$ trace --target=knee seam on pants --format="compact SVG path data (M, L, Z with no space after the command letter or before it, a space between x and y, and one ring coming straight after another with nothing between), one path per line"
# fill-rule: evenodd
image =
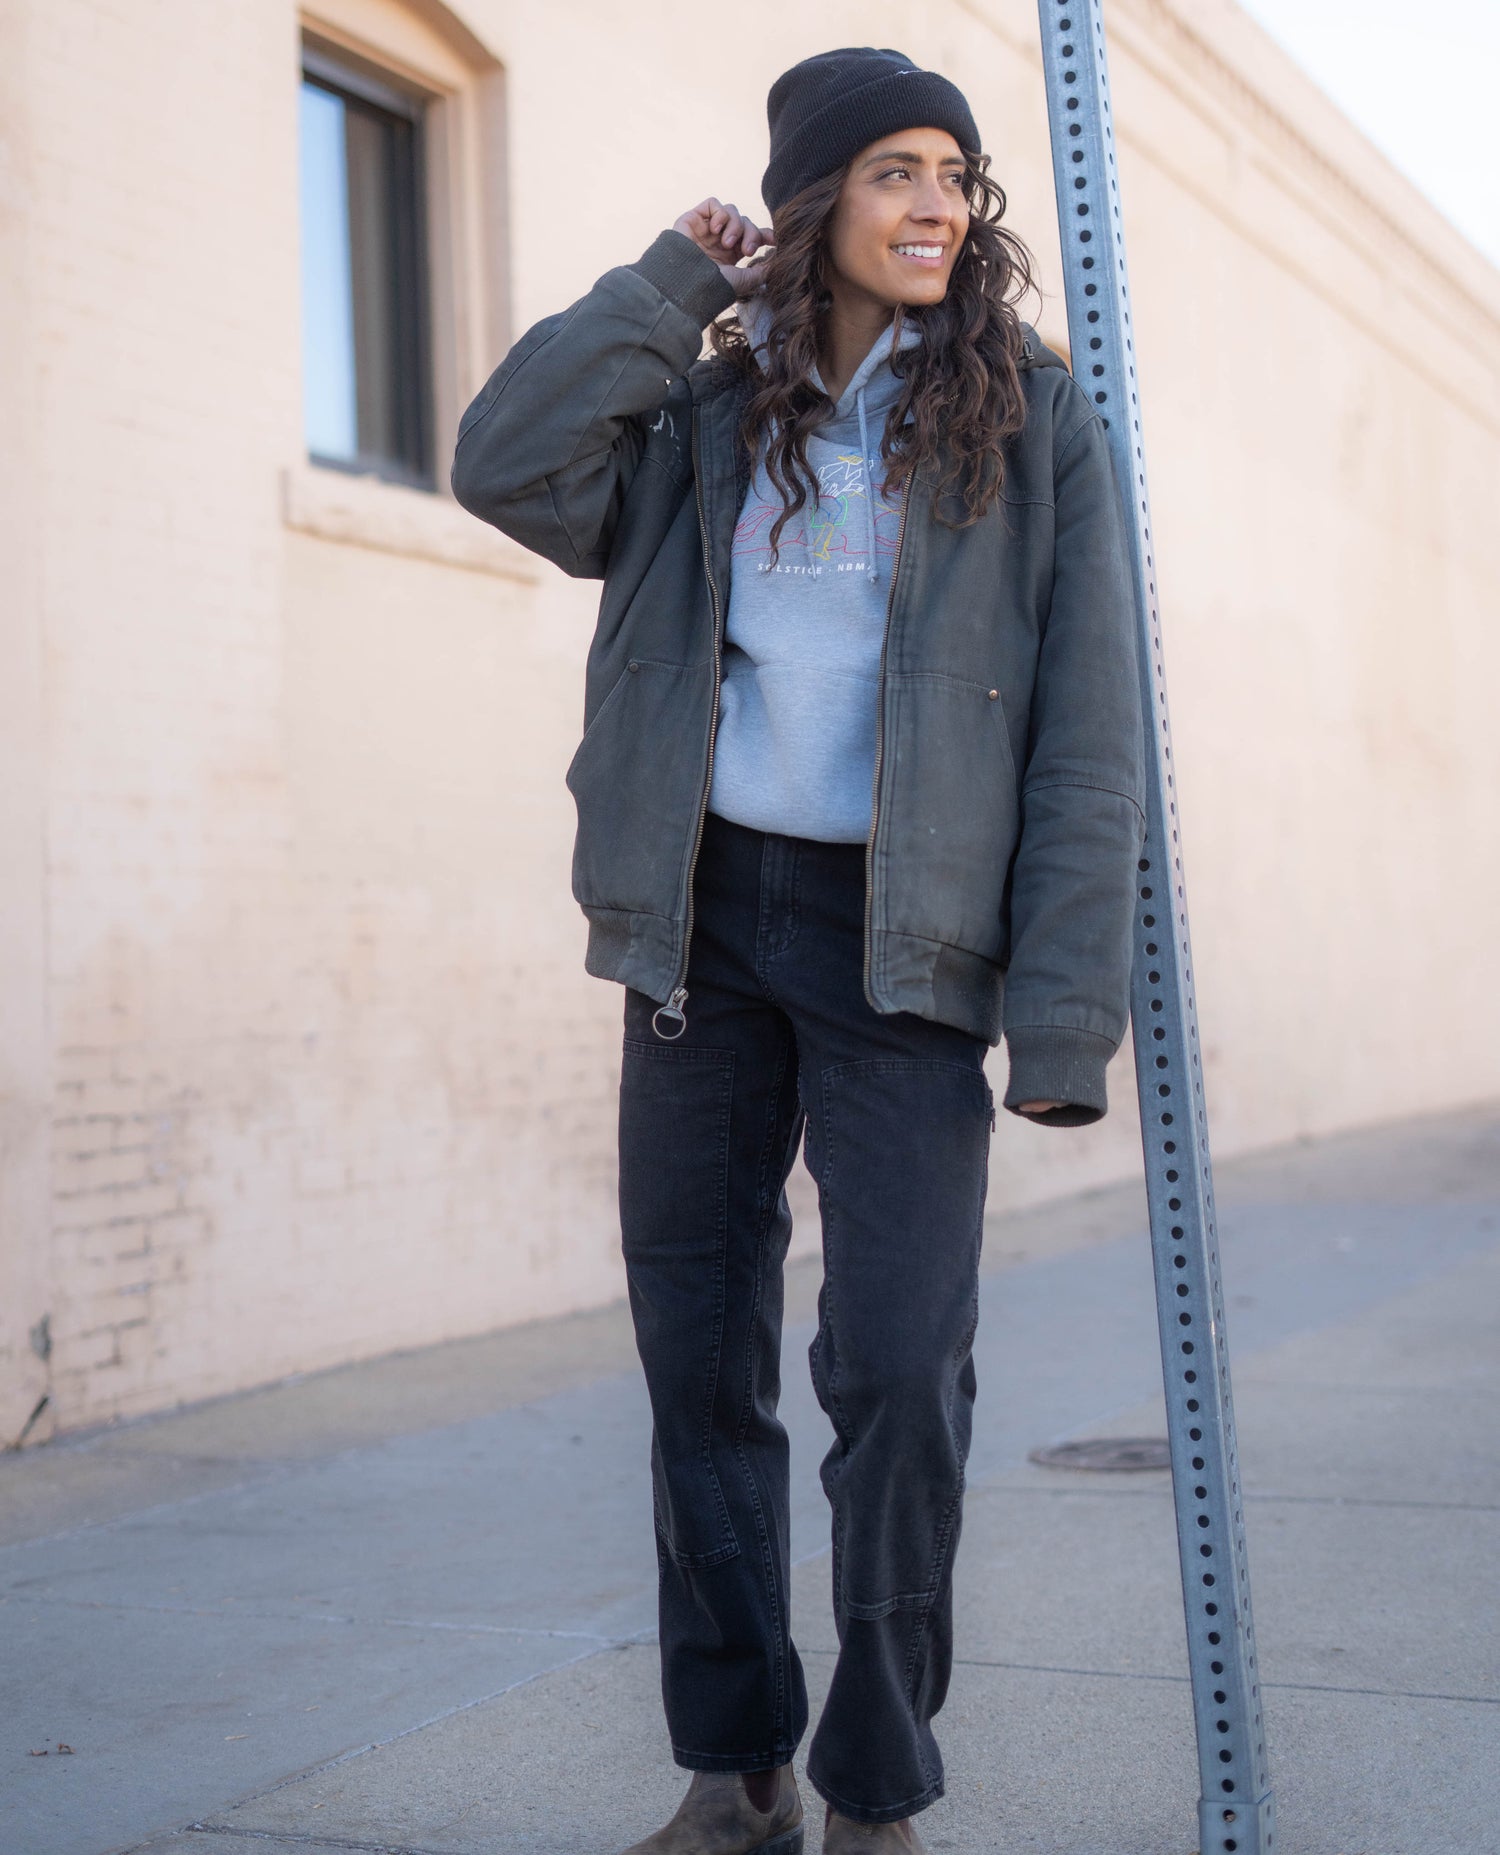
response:
M905 1690L909 1705L914 1704L919 1651L927 1630L942 1582L944 1567L950 1556L956 1520L960 1512L966 1485L965 1477L961 1469L957 1486L949 1502L940 1527L929 1584L931 1596L920 1614L913 1630L905 1674Z
M929 1590L895 1594L881 1601L867 1604L851 1600L845 1595L843 1605L846 1614L854 1620L873 1622L879 1621L899 1610L921 1610L930 1605L937 1597L937 1590Z

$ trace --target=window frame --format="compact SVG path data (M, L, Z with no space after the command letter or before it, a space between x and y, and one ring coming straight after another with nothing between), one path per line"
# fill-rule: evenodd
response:
M308 464L433 492L439 483L435 435L435 367L432 258L429 199L430 178L427 148L433 96L344 47L333 46L304 26L300 44L299 87L306 83L408 123L411 131L410 156L398 178L390 229L393 248L399 254L393 288L398 334L389 387L395 398L397 428L409 437L406 458L358 449L348 457L315 451L308 443L304 412L303 455ZM357 377L361 360L356 347L354 358Z
M513 342L510 121L511 50L502 18L479 33L444 0L300 0L288 42L288 76L295 101L304 50L316 51L371 83L425 100L425 154L434 484L426 488L309 459L304 392L289 406L279 484L284 526L335 543L428 558L526 581L534 579L535 557L458 509L449 477L459 415ZM301 284L294 245L288 276ZM289 325L300 328L300 316L292 308Z

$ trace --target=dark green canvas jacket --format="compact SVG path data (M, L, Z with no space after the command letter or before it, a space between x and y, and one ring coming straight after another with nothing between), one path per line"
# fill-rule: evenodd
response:
M1106 1112L1105 1065L1122 1041L1128 1017L1132 901L1144 831L1143 728L1133 605L1123 518L1100 417L1058 357L1027 329L1025 428L1011 447L1002 499L974 526L948 529L935 516L931 469L919 470L905 500L881 662L873 816L866 858L865 995L878 1012L909 1011L1008 1045L1007 1108L1038 1098L1066 1103L1040 1119L1081 1126ZM730 284L689 238L664 231L637 262L608 270L578 302L536 324L515 345L462 416L450 482L461 505L571 575L604 582L586 673L584 734L565 777L578 809L572 889L589 922L586 969L669 1002L684 984L692 925L692 876L709 788L733 534L750 472L736 435L747 386L727 362L700 358L705 327L734 301Z

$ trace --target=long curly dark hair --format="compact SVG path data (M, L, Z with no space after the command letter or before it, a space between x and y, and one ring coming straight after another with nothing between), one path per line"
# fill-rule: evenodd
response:
M891 353L891 366L904 385L887 418L880 448L887 497L906 490L919 464L942 465L933 493L937 518L954 529L972 525L994 503L1005 478L1005 448L1024 423L1025 405L1017 367L1023 340L1016 303L1035 287L1032 255L1018 236L1000 224L1008 205L1004 191L989 174L990 156L965 154L964 192L971 212L968 229L941 302L895 309L897 343L908 319L921 328L921 343ZM763 289L770 320L762 375L742 323L732 311L708 330L713 353L759 383L743 412L739 434L752 460L765 445L766 471L785 504L768 537L774 561L782 529L816 490L806 452L808 438L833 409L833 401L810 381L832 297L826 282L827 228L852 161L801 191L776 212L776 249L766 262ZM965 517L951 521L943 508L946 491L960 490ZM915 423L902 431L909 411Z

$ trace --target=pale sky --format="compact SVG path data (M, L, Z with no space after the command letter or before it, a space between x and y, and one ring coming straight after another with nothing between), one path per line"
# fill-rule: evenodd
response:
M1500 69L1500 0L1448 0L1425 9L1404 0L1238 0L1242 5L1388 157L1493 263L1500 265L1500 112L1495 100L1495 81Z

